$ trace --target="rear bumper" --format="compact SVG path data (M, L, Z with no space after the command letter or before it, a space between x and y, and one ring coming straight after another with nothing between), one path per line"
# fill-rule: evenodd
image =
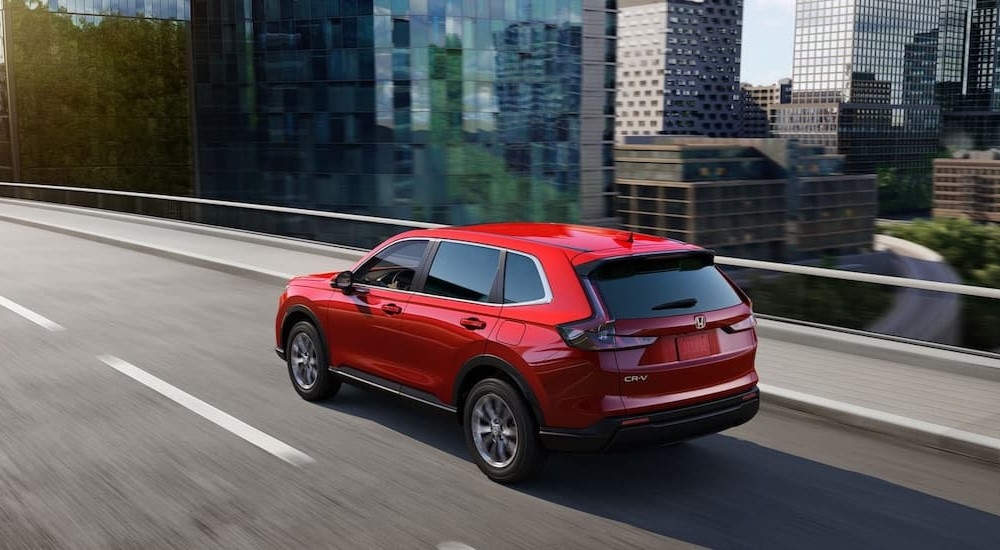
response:
M601 452L631 448L661 445L719 432L746 422L755 416L759 408L759 391L756 387L749 391L735 396L706 403L649 414L610 418L601 421L587 428L575 430L568 429L544 428L540 429L540 438L547 449L558 452Z

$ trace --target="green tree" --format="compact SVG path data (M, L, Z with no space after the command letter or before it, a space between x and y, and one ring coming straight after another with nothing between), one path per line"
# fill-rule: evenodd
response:
M925 171L905 171L889 167L882 167L877 170L876 177L878 192L878 210L880 215L895 215L928 212L932 203L932 186L929 178L930 168Z

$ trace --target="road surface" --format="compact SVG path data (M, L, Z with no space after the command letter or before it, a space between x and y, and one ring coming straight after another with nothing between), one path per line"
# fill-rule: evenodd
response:
M317 405L298 399L273 349L272 322L280 287L89 241L0 221L0 339L0 548L448 548L451 541L479 549L538 548L668 548L694 545L718 548L841 548L845 547L996 548L1000 535L1000 468L954 456L894 443L805 416L768 408L745 427L672 447L619 455L552 457L541 478L514 489L490 483L468 459L458 427L449 415L348 386L332 401Z

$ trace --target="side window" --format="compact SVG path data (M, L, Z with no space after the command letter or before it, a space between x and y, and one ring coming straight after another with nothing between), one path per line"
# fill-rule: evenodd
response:
M409 290L416 271L428 245L428 240L408 240L391 245L369 260L355 272L355 280L365 285L403 290Z
M500 254L500 250L474 245L450 242L442 242L434 256L423 292L434 295L480 302L487 302L498 271Z
M504 304L529 302L544 299L546 294L537 266L531 258L520 254L508 252L505 265L504 284Z

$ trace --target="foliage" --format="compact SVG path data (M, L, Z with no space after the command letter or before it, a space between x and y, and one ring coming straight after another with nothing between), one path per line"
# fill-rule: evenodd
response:
M193 180L185 24L179 22L118 17L76 16L43 8L31 9L21 2L8 2L8 41L16 104L22 181L134 190L170 194L191 194Z
M932 202L932 185L928 176L930 169L925 173L919 173L903 171L896 168L883 167L877 170L876 177L878 192L878 210L880 215L900 215L929 212Z
M965 282L973 285L1000 288L1000 226L979 224L966 219L937 219L933 220L918 220L910 224L889 227L884 230L887 234L918 243L941 254L946 262L956 269ZM997 349L1000 345L1000 304L997 300L963 297L963 345L977 349Z
M979 224L964 218L957 219L946 218L931 220L917 220L912 223L895 225L885 229L886 234L918 243L941 254L947 263L956 269L964 280L972 284L1000 287L1000 279L996 278L997 269L1000 264L1000 226Z

